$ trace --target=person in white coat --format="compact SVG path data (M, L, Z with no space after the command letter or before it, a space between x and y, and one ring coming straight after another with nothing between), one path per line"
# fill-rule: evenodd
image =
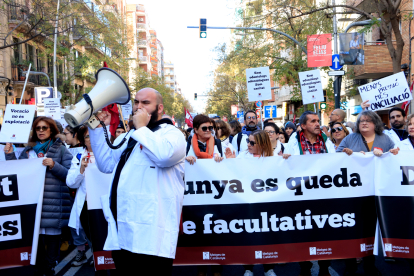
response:
M278 126L274 123L270 122L264 125L264 130L268 135L274 152L274 156L281 155L282 155L284 150L284 146L282 144L279 140L279 135L280 131Z
M405 139L404 140L397 143L397 147L401 150L414 150L414 114L411 114L407 116L407 120L406 129L408 133L409 136Z
M102 127L93 130L89 129L91 144L99 170L104 173L113 173L113 179L109 194L101 198L103 211L108 223L108 234L103 250L112 250L112 256L117 270L120 275L138 274L143 275L171 275L173 261L176 251L184 191L184 162L186 145L181 132L167 119L161 119L164 112L162 95L153 88L144 88L137 92L134 100L133 113L133 122L135 129L125 134L121 134L114 142L116 146L125 138L129 141L116 150L112 150L106 142ZM110 122L111 117L108 112L101 112L98 116L107 126Z
M232 153L234 150L232 143L230 141L230 129L229 125L225 122L221 120L217 120L219 121L216 121L216 127L217 131L216 136L220 140L222 144L223 152L225 152L227 148L231 148L230 149Z
M242 129L241 125L238 121L234 120L230 122L230 126L231 134L233 137L232 142L231 142L237 156L240 152L248 150L247 149L247 145L246 140L248 137L248 135L242 133Z

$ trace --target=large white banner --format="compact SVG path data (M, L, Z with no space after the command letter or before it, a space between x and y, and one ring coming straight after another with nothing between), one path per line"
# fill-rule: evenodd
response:
M7 161L0 162L0 250L1 254L0 263L0 269L35 264L41 215L43 195L43 190L45 179L45 173L46 167L42 165L43 158L33 159Z

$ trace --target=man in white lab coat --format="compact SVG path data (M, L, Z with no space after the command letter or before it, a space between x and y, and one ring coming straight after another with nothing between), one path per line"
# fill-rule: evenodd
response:
M117 269L120 275L171 275L172 265L176 250L184 189L184 163L186 143L182 133L167 119L162 119L164 109L161 94L152 88L145 88L137 92L134 102L133 113L133 122L136 129L121 135L113 142L116 146L125 136L128 142L116 150L110 149L105 140L102 127L89 131L91 143L98 167L103 173L112 173L113 177L111 190L107 196L103 196L101 200L104 213L108 223L108 235L105 243L104 250L113 250L112 255ZM107 124L111 121L109 113L102 112L98 117Z

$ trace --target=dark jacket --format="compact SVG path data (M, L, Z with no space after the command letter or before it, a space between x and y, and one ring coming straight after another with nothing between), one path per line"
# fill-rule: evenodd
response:
M59 138L58 137L45 156L49 158L52 158L55 163L54 167L50 170L48 167L46 170L46 174L43 199L43 203L40 227L43 228L55 228L60 229L68 225L69 218L72 206L72 201L70 197L69 189L66 184L66 177L72 161L72 154L68 151ZM28 159L28 153L33 147L29 145L24 149L18 159ZM16 160L15 152L5 155L6 160Z

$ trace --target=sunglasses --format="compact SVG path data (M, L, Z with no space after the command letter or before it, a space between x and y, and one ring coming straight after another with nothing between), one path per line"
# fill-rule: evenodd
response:
M206 132L208 129L210 132L213 131L214 127L213 129L213 126L208 126L210 127L203 126L205 127L201 127L201 130L204 132Z
M332 133L335 133L337 131L342 131L343 129L343 127L339 127L335 128L332 128Z
M248 144L251 144L249 145L253 146L257 143L254 141L250 141L248 137L246 140Z
M47 126L38 126L34 129L37 131L45 131L50 128Z
M251 118L250 116L246 118L250 120L252 119L256 119L256 116L252 116Z

